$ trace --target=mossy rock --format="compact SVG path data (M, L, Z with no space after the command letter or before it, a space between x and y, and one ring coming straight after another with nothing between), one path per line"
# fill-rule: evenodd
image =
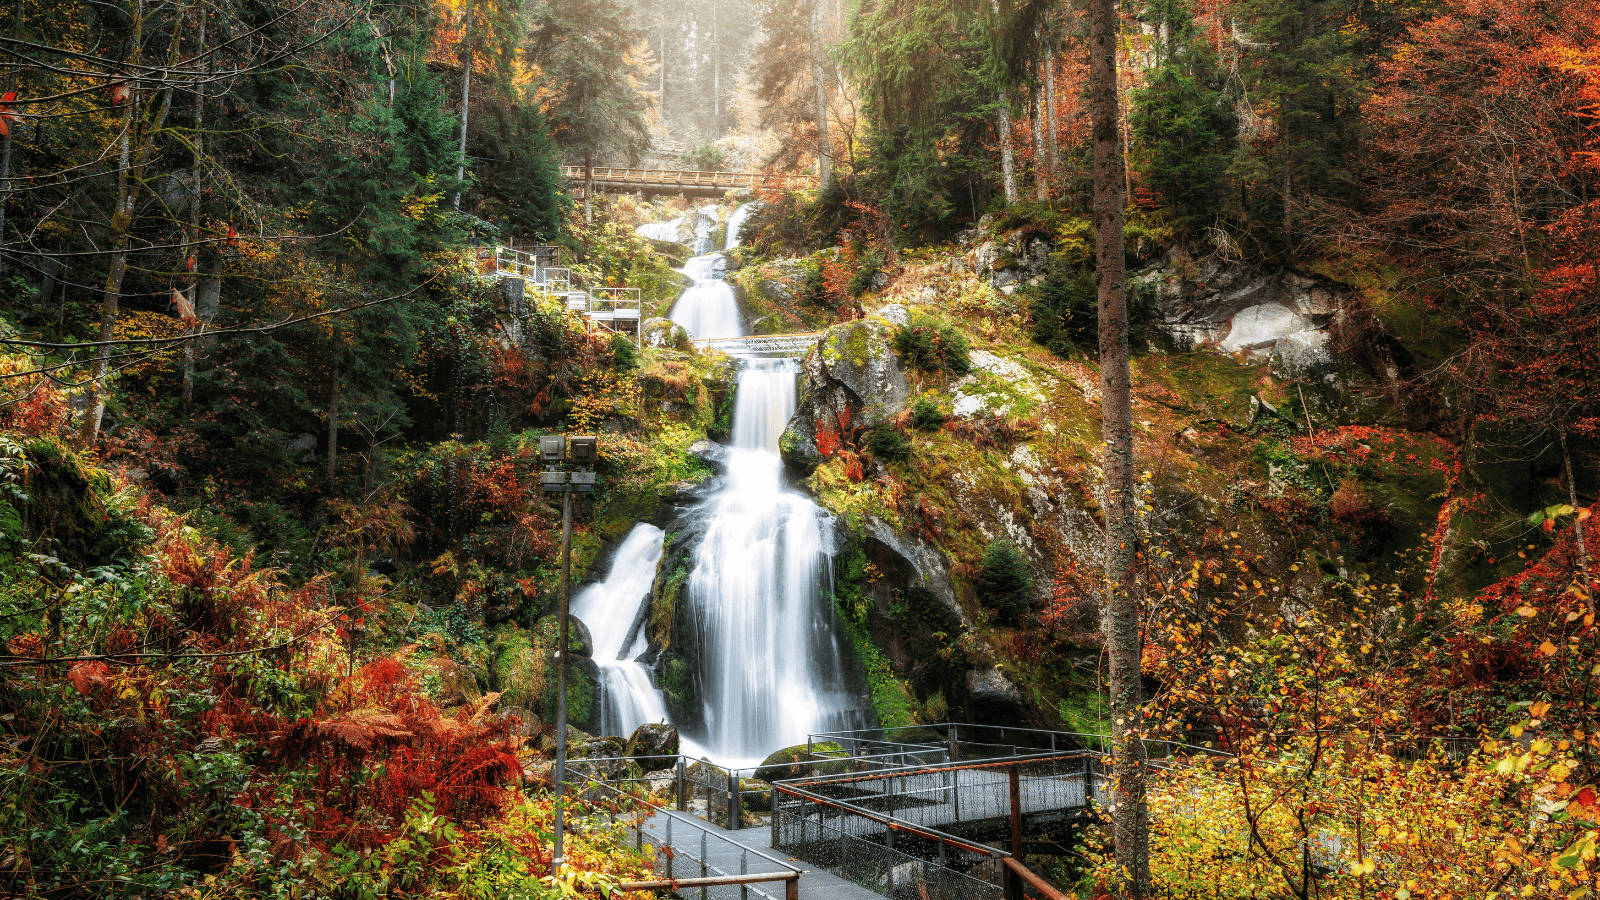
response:
M810 745L798 745L778 750L769 755L755 771L755 779L769 783L820 774L834 774L845 770L848 763L840 762L832 766L810 764L820 760L832 759L844 753L844 747L832 742L823 742Z

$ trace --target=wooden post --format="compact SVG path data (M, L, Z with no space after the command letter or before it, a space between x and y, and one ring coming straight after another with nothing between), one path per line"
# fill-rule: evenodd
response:
M799 875L797 874L786 881L785 888L785 900L799 900Z
M949 761L953 763L959 761L959 754L957 732L957 727L954 723L947 725L947 737Z
M1003 887L1005 900L1026 900L1024 890L1023 881L1019 874L1009 865L1003 865Z
M1011 837L1011 854L1020 858L1022 841L1021 824L1020 765L1014 764L1009 770Z

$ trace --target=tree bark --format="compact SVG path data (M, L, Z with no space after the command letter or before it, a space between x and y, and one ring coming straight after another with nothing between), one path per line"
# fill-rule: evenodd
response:
M186 289L191 306L198 312L199 301L197 288L199 283L198 248L201 187L201 165L204 135L203 130L205 87L201 85L196 87L193 161L191 169L193 195L190 202L190 219L185 233ZM183 349L181 383L181 409L187 414L192 406L194 368L198 349L194 340L186 342ZM198 42L201 53L205 50L206 30L208 15L206 10L202 10L199 23Z
M1579 551L1580 568L1587 597L1588 612L1592 615L1597 609L1592 593L1593 581L1590 558L1587 546L1584 520L1581 514L1582 509L1576 491L1573 467L1564 423L1557 422L1557 432L1563 457L1570 506L1579 511L1574 527L1577 547Z
M813 76L816 86L816 119L819 144L818 153L819 195L828 188L831 174L831 149L829 135L827 109L827 86L822 37L821 8L820 3L813 8L812 27Z
M128 266L131 227L143 173L155 148L155 137L161 130L171 107L172 90L169 86L163 93L161 102L150 119L140 130L138 150L134 150L134 130L140 101L136 90L131 88L119 143L117 199L109 226L111 247L107 276L103 286L99 341L108 342L114 339L120 304L120 291ZM111 346L99 347L87 393L87 410L79 437L85 445L91 445L98 439L105 407L105 382L110 370ZM136 47L142 34L142 9L137 17L134 34Z
M1046 100L1047 140L1046 145L1049 177L1053 186L1059 176L1058 136L1055 85L1055 47L1053 37L1045 59L1046 80L1045 89Z
M1032 169L1035 184L1036 198L1042 201L1048 199L1049 185L1044 171L1045 155L1044 137L1045 103L1044 94L1042 90L1032 108L1037 112L1031 117L1030 126L1034 141L1034 157Z
M473 8L470 0L468 0L463 38L464 46L462 55L463 67L463 81L461 99L461 130L459 143L458 182L464 181L467 139L470 86L473 63L473 51L472 30ZM459 210L462 190L458 187L453 199L453 209Z
M1102 624L1109 653L1114 785L1112 817L1121 896L1143 900L1149 893L1148 827L1142 725L1140 600L1133 569L1139 542L1134 511L1134 471L1127 303L1125 290L1124 199L1124 162L1121 136L1116 62L1118 17L1114 0L1093 0L1089 3L1090 105L1092 129L1094 197L1104 453L1106 544Z
M1014 203L1019 198L1016 179L1008 93L1002 86L997 93L997 119L996 124L1001 153L1002 181L1004 194L1008 203ZM997 19L1000 14L999 0L991 0L991 8Z

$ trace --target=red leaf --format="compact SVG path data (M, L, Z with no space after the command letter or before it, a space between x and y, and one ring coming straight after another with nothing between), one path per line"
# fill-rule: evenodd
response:
M106 683L105 674L109 671L109 667L106 663L98 661L76 663L69 671L67 677L81 696L89 697L95 688Z
M172 302L179 316L188 328L195 327L199 321L196 315L192 304L182 291L173 288L171 292Z
M116 81L107 84L105 88L113 105L120 105L127 102L131 99L131 90L126 82L122 81Z

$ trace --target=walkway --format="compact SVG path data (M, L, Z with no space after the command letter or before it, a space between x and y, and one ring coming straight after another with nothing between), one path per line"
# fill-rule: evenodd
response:
M818 181L817 176L801 175L770 174L758 172L711 172L662 169L599 167L586 170L583 166L564 166L563 174L567 181L579 185L592 182L596 191L639 192L647 194L679 194L718 197L730 190L739 189L756 190L767 187L794 189L816 188Z
M771 335L755 335L732 338L698 339L691 341L697 349L713 349L732 355L802 356L822 338L824 332L802 332Z
M658 859L658 873L680 879L708 875L735 875L800 870L799 896L808 900L884 900L883 896L824 871L804 868L803 861L780 856L765 846L769 832L765 829L749 829L733 832L683 813L660 810L644 822L643 839L659 847L670 846L673 851L671 859ZM704 889L706 897L746 897L783 900L783 884L767 883L741 887L715 886ZM701 888L685 888L678 892L683 897L702 897Z

